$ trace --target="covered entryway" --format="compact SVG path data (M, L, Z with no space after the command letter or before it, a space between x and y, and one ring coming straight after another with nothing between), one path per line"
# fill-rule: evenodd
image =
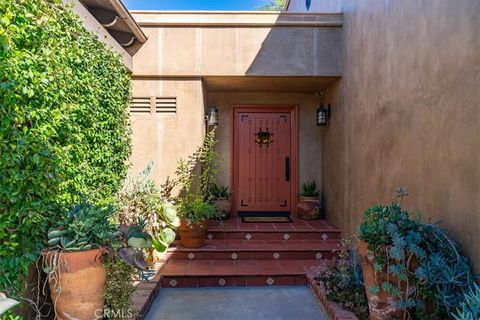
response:
M243 105L233 107L233 133L232 156L233 162L232 166L233 174L232 189L234 212L240 215L288 215L293 212L296 206L297 164L297 106L267 105Z

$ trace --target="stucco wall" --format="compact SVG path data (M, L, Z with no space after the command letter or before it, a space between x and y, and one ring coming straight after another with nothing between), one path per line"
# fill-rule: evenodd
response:
M136 174L147 166L150 161L154 162L152 176L158 184L163 183L168 176L173 177L179 159L188 157L203 141L205 131L204 120L204 94L201 79L153 80L143 80L135 79L133 83L133 97L148 97L153 96L177 98L177 105L176 114L161 114L131 115L133 146L133 151L130 161L132 163L131 174Z
M408 188L409 195L404 203L406 209L421 213L423 220L433 222L441 221L455 239L459 241L473 261L477 272L480 271L480 70L480 2L475 0L453 1L449 0L423 1L416 0L392 1L348 0L343 3L344 19L344 76L327 93L333 105L332 125L320 135L323 152L322 167L322 181L327 203L327 217L340 225L345 233L355 232L365 209L379 202L388 203L395 187L401 185Z
M237 93L212 92L207 95L208 106L214 102L219 110L219 125L217 129L217 136L219 141L217 147L218 153L222 156L221 171L217 179L218 183L228 186L230 185L230 175L232 129L231 110L232 105L239 104L287 104L298 105L298 131L299 137L298 141L299 155L299 184L314 179L320 184L321 174L321 148L319 142L317 144L320 128L316 126L315 121L316 108L318 107L318 97L312 94L290 93Z
M290 76L298 75L313 76L337 76L341 74L341 15L312 15L307 18L303 15L266 13L216 13L202 12L198 13L138 12L133 15L149 39L136 55L133 62L135 75L152 76L231 76L235 75Z

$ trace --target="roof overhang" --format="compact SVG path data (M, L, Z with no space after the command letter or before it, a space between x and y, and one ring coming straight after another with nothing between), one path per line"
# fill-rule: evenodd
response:
M95 18L108 32L129 54L133 56L147 40L146 36L120 0L79 0Z

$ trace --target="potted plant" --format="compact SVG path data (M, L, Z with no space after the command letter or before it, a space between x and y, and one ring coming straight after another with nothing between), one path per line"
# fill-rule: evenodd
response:
M180 159L176 173L178 183L181 188L178 198L176 199L178 212L181 222L180 226L178 229L182 245L186 247L200 247L204 245L208 221L210 219L217 217L217 212L215 208L212 204L212 196L210 192L214 183L215 176L217 172L217 159L215 149L216 140L215 137L215 130L208 132L202 145L186 160Z
M56 226L48 231L48 241L49 249L42 252L44 260L44 270L47 275L56 317L60 320L67 319L94 319L98 310L103 310L105 286L107 278L106 270L102 264L102 246L106 245L114 237L116 228L109 219L114 210L110 207L94 206L84 202L75 206L65 215L64 220L57 222Z
M178 205L179 211L181 218L181 224L178 229L181 242L184 247L195 248L203 246L205 242L208 224L208 220L217 217L217 212L214 206L207 201L206 201L201 197L193 195L190 195L180 201Z
M312 182L302 183L302 192L299 196L297 206L297 210L298 218L306 220L312 220L320 218L320 214L321 204L319 198L319 191L316 184L315 180L310 181Z
M216 184L214 184L211 189L210 193L214 201L214 205L217 210L218 214L217 218L221 220L227 220L230 218L231 210L231 205L232 207L231 201L229 198L230 195L228 191L228 187L224 186L220 186Z

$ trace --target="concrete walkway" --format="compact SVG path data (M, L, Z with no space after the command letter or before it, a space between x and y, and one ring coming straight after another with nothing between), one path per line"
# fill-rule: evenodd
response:
M160 289L159 293L153 302L150 311L144 319L149 320L250 320L293 320L326 320L327 318L313 294L307 286L275 286L271 287L239 287L217 288L176 288Z

